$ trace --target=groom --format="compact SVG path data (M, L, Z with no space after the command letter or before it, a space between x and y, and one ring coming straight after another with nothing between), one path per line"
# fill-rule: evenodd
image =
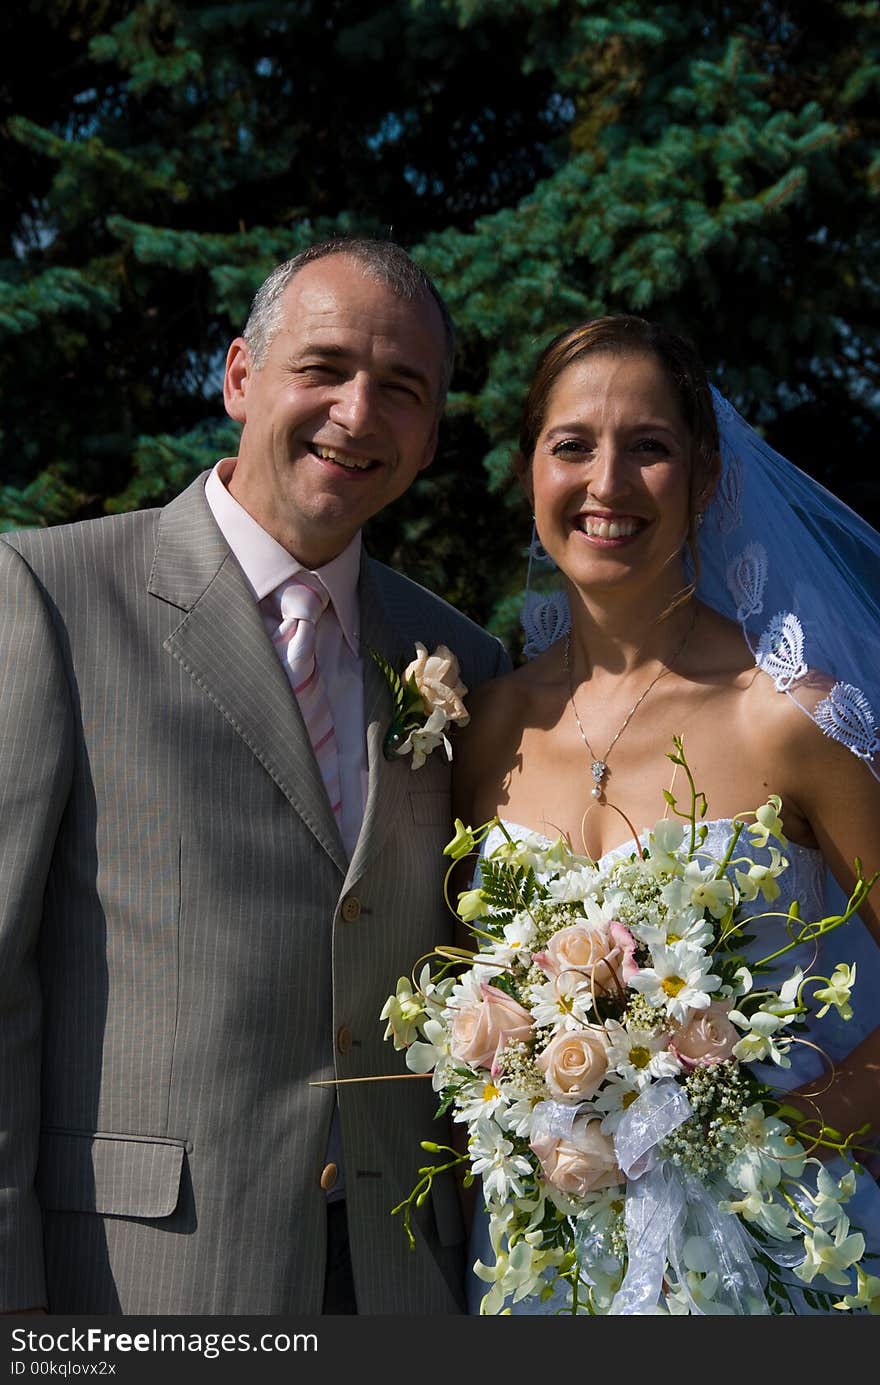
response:
M414 772L409 759L382 757L392 702L372 650L401 672L420 643L449 645L470 688L506 666L502 647L441 600L366 556L361 525L406 490L433 458L452 357L452 327L437 290L397 245L351 240L317 245L272 272L226 358L225 409L242 427L239 449L162 509L2 537L0 560L0 1310L84 1314L449 1314L462 1310L463 1244L455 1185L438 1181L417 1216L415 1254L390 1209L410 1192L424 1158L419 1139L441 1139L428 1080L350 1081L406 1071L383 1036L378 1013L398 977L451 932L442 901L442 848L450 833L449 767L441 749Z

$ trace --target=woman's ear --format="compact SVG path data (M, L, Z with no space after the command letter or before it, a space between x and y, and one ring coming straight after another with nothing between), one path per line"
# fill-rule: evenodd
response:
M521 451L517 450L513 457L513 465L516 476L529 504L530 508L534 509L534 491L532 479L532 467Z

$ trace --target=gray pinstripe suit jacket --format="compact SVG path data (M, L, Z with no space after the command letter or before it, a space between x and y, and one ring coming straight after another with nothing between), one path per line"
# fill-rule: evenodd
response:
M416 772L381 755L391 700L372 659L365 657L365 702L370 781L363 831L348 864L299 712L249 590L207 507L203 476L165 509L3 537L0 555L0 1306L17 1309L47 1300L52 1313L261 1314L320 1312L325 1252L324 1196L319 1185L335 1095L309 1080L403 1072L402 1060L383 1039L378 1012L397 978L451 931L441 898L442 848L450 832L449 771L439 754ZM408 1080L339 1087L352 1254L360 1312L453 1313L461 1310L462 1243L455 1188L439 1185L420 1215L415 1255L389 1210L414 1185L422 1138L440 1138L429 1081ZM505 667L503 648L452 608L387 568L365 558L360 581L362 641L401 668L417 639L454 648L471 687ZM361 905L357 920L346 922L339 906L353 896ZM343 1053L334 1038L345 1027L353 1040Z

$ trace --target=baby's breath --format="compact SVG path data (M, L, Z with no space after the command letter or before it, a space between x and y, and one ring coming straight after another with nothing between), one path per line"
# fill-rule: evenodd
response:
M732 1154L742 1144L743 1114L749 1103L749 1082L733 1059L712 1066L698 1067L685 1078L684 1086L693 1111L692 1116L668 1136L662 1147L662 1153L674 1164L704 1179L722 1171L729 1164Z
M524 1096L540 1094L544 1088L544 1079L534 1066L534 1049L531 1043L516 1041L508 1041L497 1057L498 1076L507 1080Z
M666 1022L666 1015L663 1009L652 1004L642 995L636 992L630 992L627 997L627 1003L624 1021L629 1029L635 1028L647 1030L653 1033L659 1032L664 1026Z

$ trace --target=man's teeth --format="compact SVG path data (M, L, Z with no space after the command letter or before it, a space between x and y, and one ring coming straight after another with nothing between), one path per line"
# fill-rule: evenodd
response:
M587 517L582 521L581 528L583 532L589 536L614 539L620 537L630 536L637 532L640 525L637 520L624 518L610 521L600 518L593 518Z
M361 470L369 468L372 464L372 459L353 456L332 448L315 446L314 451L320 458L333 461L347 468Z

